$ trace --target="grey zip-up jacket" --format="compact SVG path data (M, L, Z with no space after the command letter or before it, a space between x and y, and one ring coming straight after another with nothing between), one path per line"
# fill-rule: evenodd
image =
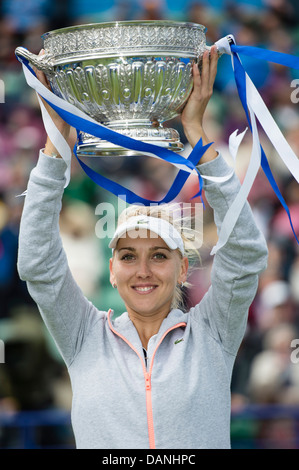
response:
M64 188L65 161L46 156L41 152L37 165L31 172L20 228L18 268L21 279L26 280L30 294L36 302L43 318L63 357L68 369L73 390L72 422L77 448L134 449L189 449L230 447L230 386L233 364L245 331L248 309L255 295L258 282L258 275L266 266L267 248L264 238L255 225L250 207L247 202L228 242L214 257L210 288L200 303L185 313L177 309L171 311L162 324L158 333L148 342L147 361L137 332L127 313L112 320L112 312L99 311L84 296L72 277L62 245L59 232L59 216ZM208 202L214 210L216 223L219 229L222 220L239 187L239 179L235 175L225 183L205 182L205 191ZM230 170L220 154L214 161L200 165L200 171L207 175L225 175Z

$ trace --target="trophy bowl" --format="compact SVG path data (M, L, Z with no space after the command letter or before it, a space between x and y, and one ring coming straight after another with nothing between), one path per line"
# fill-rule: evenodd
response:
M160 21L121 21L73 26L47 32L42 36L45 55L36 55L21 47L16 48L16 55L28 60L31 65L44 72L48 79L54 93L75 106L103 125L124 135L178 152L184 148L177 130L162 126L164 122L172 119L180 113L193 88L192 69L193 63L200 63L204 51L210 48L206 45L205 26L193 23L158 20ZM118 146L108 141L80 132L77 154L83 156L136 155L135 151Z

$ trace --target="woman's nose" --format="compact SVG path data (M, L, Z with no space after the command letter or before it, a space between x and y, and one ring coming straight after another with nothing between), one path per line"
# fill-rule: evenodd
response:
M136 273L137 277L148 277L151 275L151 271L150 266L148 260L144 259L145 260L140 260L138 264Z

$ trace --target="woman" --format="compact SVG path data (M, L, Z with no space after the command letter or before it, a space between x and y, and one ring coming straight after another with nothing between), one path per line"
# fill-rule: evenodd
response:
M52 156L58 153L48 139L30 179L21 223L18 266L20 277L27 282L29 291L38 305L45 322L54 338L67 365L73 390L72 421L77 448L145 448L193 448L230 448L230 383L233 364L246 327L247 313L256 291L259 272L265 268L267 251L265 240L255 225L248 203L244 208L227 243L214 257L211 286L201 302L186 313L177 308L172 308L180 285L187 280L188 258L183 237L164 219L159 219L153 214L141 216L141 220L127 216L116 232L110 244L113 251L110 263L110 280L125 302L127 311L113 321L111 312L98 311L84 296L72 278L60 240L58 223L64 184L65 162ZM193 147L201 137L204 144L209 143L203 127L204 112L211 96L217 68L218 53L213 47L210 54L204 53L201 75L194 66L194 89L181 116L186 136ZM239 180L234 176L220 185L209 181L205 183L206 198L214 211L218 228L239 187ZM202 158L197 168L206 175L223 175L231 171L212 144ZM70 135L70 128L51 110L54 122L67 139ZM143 237L134 238L131 232L139 224ZM45 83L45 77L39 72L39 79Z

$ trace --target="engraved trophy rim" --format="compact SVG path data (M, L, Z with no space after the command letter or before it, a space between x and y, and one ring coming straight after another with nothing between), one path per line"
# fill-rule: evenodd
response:
M185 21L167 20L121 20L119 21L100 22L94 23L89 23L77 25L68 26L61 28L51 30L42 34L41 38L44 40L51 36L62 34L69 32L80 31L90 29L97 29L113 27L122 26L134 26L138 25L143 26L173 26L190 27L198 29L205 33L208 29L203 25L198 23Z
M201 53L200 45L205 39L206 27L200 24L189 22L183 22L168 20L133 20L131 21L118 21L98 23L90 23L65 27L47 32L42 35L46 55L53 66L65 65L66 61L73 62L89 58L109 58L123 56L136 56L136 46L138 51L137 55L150 56L160 55L165 56L170 55L177 57L196 58ZM157 30L162 31L169 28L172 32L175 28L180 28L193 33L198 35L198 44L194 41L189 42L181 35L167 37L164 33L157 36ZM131 31L140 27L144 32L138 36L138 43L132 41ZM87 39L90 34L94 36L93 42ZM151 30L156 31L152 38L149 33Z

